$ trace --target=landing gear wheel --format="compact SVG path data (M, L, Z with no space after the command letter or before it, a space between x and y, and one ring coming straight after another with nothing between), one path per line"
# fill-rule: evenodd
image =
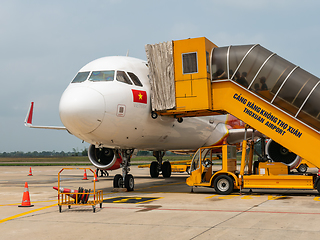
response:
M303 173L307 172L308 166L305 164L301 164L297 169L298 172Z
M127 190L128 191L133 191L134 189L134 179L132 175L131 174L127 174L125 177L125 187Z
M227 195L231 193L233 191L234 185L233 179L230 176L226 175L219 175L214 181L214 188L217 193L223 195Z
M151 161L150 170L150 176L153 178L157 178L159 175L158 162L154 161L152 163Z
M169 161L164 161L166 162L163 162L161 169L162 167L162 174L164 178L169 178L171 175L171 165Z
M114 188L121 188L123 185L123 179L121 175L120 174L116 174L114 178L113 185Z

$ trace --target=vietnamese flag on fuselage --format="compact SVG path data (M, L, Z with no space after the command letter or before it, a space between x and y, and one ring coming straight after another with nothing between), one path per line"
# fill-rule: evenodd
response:
M147 95L146 91L138 90L136 90L132 89L133 97L133 102L142 103L147 104Z

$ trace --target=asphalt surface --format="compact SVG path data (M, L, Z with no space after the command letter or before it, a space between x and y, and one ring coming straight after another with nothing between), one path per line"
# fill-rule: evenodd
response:
M58 185L57 176L61 168L56 166L44 167L32 167L32 176L28 176L30 167L0 167L0 221L1 239L117 239L255 239L317 239L320 232L320 197L316 190L295 191L291 190L257 190L252 192L236 193L227 196L217 195L213 189L207 188L195 188L193 194L190 187L185 184L185 179L189 176L184 173L173 174L171 178L165 179L161 177L155 179L149 178L149 168L131 167L131 173L135 178L135 192L113 192L113 176L122 170L111 171L109 177L99 177L96 186L96 190L103 190L104 200L101 208L97 205L94 214L92 206L88 205L64 206L60 214L57 204L57 192L52 187ZM76 189L80 187L87 189L93 189L93 175L87 170L88 180L82 180L85 170L64 170L61 174L61 186L65 188ZM27 181L32 207L18 207L22 202L25 183Z

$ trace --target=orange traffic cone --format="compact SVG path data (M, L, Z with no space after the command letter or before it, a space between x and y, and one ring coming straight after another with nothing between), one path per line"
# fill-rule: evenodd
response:
M98 181L96 173L94 173L94 177L93 181L98 182L99 180Z
M84 169L84 175L82 180L88 180L86 172L86 169Z
M25 184L24 193L23 195L22 204L17 207L32 207L35 205L31 205L30 200L29 191L28 189L28 185L26 181Z
M32 173L31 167L30 166L29 174L26 176L33 176Z

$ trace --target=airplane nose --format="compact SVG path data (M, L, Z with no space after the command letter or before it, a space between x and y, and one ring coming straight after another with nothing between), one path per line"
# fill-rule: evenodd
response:
M101 123L104 117L105 105L104 96L94 89L82 87L68 87L63 94L60 100L59 108L60 116L62 122L67 129L74 135L79 134L84 134L89 133L95 130Z

